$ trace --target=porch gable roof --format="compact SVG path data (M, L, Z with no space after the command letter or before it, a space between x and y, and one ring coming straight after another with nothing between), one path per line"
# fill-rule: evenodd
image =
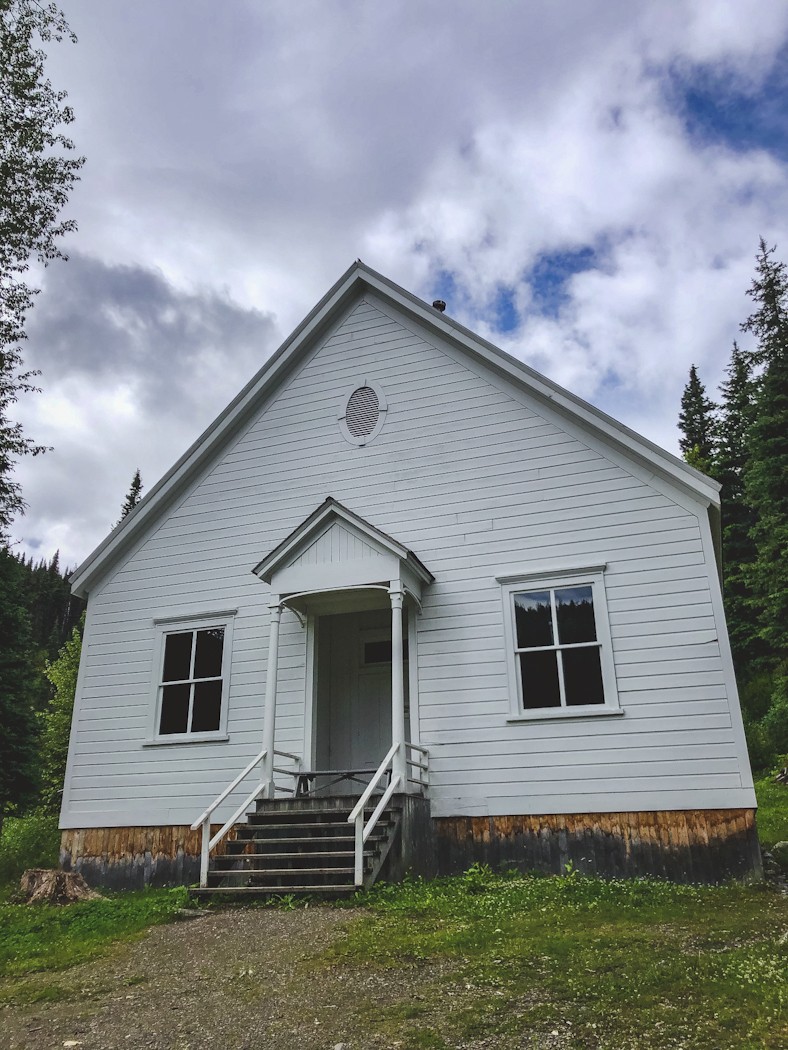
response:
M413 552L350 510L332 497L328 498L299 525L274 549L253 568L252 572L265 582L271 584L275 576L282 570L291 567L332 528L334 522L343 524L364 543L371 558L387 554L392 555L407 566L422 583L428 584L434 580L434 576Z

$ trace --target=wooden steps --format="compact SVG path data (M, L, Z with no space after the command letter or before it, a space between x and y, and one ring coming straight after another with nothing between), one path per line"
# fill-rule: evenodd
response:
M210 858L207 886L190 890L190 895L197 898L251 899L275 896L350 896L356 891L355 878L354 827L347 821L354 799L327 798L298 800L259 801L254 812L235 827L235 837L227 841L224 854ZM401 827L402 807L393 799L390 808L383 815L364 845L364 887L373 884Z

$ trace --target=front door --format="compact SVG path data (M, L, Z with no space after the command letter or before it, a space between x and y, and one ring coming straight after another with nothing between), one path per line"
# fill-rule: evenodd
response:
M386 609L319 617L317 628L317 704L315 764L317 768L334 770L375 769L384 758L392 743L391 714L391 646L390 611ZM358 794L358 785L351 782L336 791Z

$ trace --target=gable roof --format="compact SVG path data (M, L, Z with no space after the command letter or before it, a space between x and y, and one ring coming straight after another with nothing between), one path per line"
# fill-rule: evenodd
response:
M407 564L425 584L434 581L434 576L414 553L400 544L394 539L351 511L333 497L329 497L251 571L269 584L278 568L290 563L310 542L314 541L331 519L343 520L356 528L365 536Z
M370 291L415 319L448 342L526 390L535 399L552 407L665 479L714 508L718 505L719 484L476 334L357 260L323 297L260 370L149 492L71 575L72 591L84 598L95 581L144 534L147 527L172 503L202 468L244 424L258 406L292 370L318 338L356 298Z

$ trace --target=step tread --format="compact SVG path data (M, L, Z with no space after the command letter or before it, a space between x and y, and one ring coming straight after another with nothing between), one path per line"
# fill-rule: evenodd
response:
M263 858L270 859L308 859L324 857L355 857L355 850L338 850L336 851L314 851L306 853L299 852L241 853L225 854L213 859L217 860L228 859L234 860ZM375 855L375 851L364 850L364 857L371 857Z
M262 875L269 876L285 876L329 874L338 875L348 874L354 871L353 865L346 867L334 867L320 868L316 867L300 868L253 868L222 870L213 869L208 874L224 878L231 877L249 877Z
M255 823L259 818L252 816L245 825L250 828L265 828L266 830L287 829L313 829L346 828L352 825L347 821L297 822L267 822L263 824ZM383 825L390 825L393 821L382 818L378 821L376 826Z
M316 836L284 836L274 839L269 839L258 836L251 836L240 839L231 840L229 844L236 843L264 842L272 844L287 843L312 843L329 841L338 843L345 842L355 842L354 835L337 835L326 840L322 840ZM367 841L383 837L374 832L368 837Z
M189 896L230 894L235 895L262 895L289 894L298 892L319 894L328 892L347 893L355 891L356 887L351 884L336 884L324 885L314 884L283 887L246 886L236 887L207 887L193 888L189 890Z

